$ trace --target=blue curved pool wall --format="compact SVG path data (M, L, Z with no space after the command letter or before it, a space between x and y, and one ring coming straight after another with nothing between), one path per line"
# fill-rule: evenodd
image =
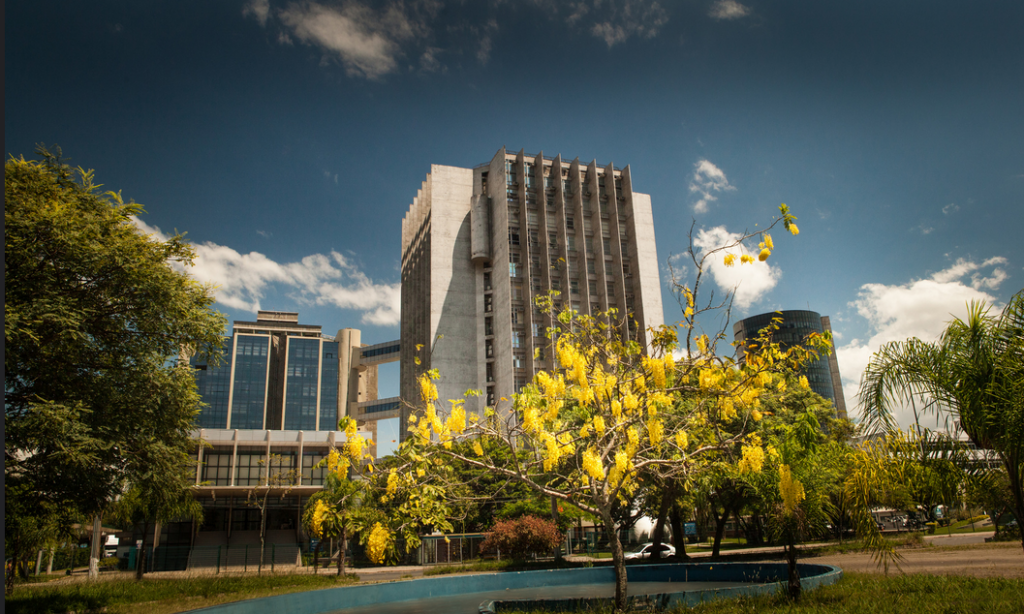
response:
M229 603L193 611L204 614L320 614L380 603L406 601L488 591L567 585L605 584L614 582L614 569L610 566L588 568L444 576L383 583L321 589ZM714 599L771 594L785 589L787 573L785 563L676 563L627 566L627 577L629 582L683 582L730 581L760 583L741 587L697 590L653 596L634 596L634 600L655 600L666 607L682 604L692 605ZM837 582L842 576L842 571L835 566L800 564L802 587L807 590ZM608 599L578 600L567 599L524 602L496 602L487 605L497 611L524 607L526 602L533 606L569 610L581 605L609 602Z
M655 595L629 596L627 607L650 607L660 610L682 606L691 607L707 601L774 594L788 589L788 572L786 563L686 563L648 565L627 567L627 581L632 582L750 582L749 586L693 590ZM481 605L480 614L529 609L539 609L553 611L590 611L602 605L610 606L614 603L612 598L599 598L575 599L494 601ZM802 590L810 590L835 583L842 578L842 569L831 565L799 564ZM603 574L592 574L594 581L573 581L572 584L593 584L614 582L614 569L609 567L584 570Z

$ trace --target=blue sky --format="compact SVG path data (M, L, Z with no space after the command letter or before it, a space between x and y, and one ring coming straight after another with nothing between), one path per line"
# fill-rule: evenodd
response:
M832 317L849 405L866 359L881 343L914 335L932 339L971 298L1003 304L1024 282L1024 4L1017 2L626 1L420 2L69 2L16 0L5 7L5 152L30 157L36 143L58 144L73 164L96 169L99 181L147 207L141 222L151 229L186 231L200 252L194 276L218 284L219 307L231 319L253 319L255 308L299 311L302 322L322 324L327 332L358 326L369 344L397 338L400 221L432 163L471 167L490 159L499 147L631 167L636 191L652 194L660 262L687 251L686 230L695 219L705 246L769 220L782 201L799 217L799 237L775 235L777 250L766 266L709 270L716 291L738 287L736 316L806 307ZM680 319L665 275L665 320ZM382 394L397 394L396 367L384 379Z

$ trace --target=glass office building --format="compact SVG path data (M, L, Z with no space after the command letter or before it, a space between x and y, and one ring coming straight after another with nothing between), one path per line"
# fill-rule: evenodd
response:
M250 429L324 431L337 430L338 419L349 412L339 405L340 366L338 341L322 334L320 326L297 324L298 314L276 312L260 312L256 322L234 322L233 336L225 338L223 361L215 367L200 357L193 357L191 362L196 371L196 383L204 405L198 418L198 427L208 429ZM365 390L354 400L363 401L376 397L376 391Z
M756 315L737 322L734 326L734 338L736 342L756 338L763 329L769 326L774 318L781 318L780 326L771 339L784 349L802 344L811 333L823 334L827 331L831 333L829 318L812 311L798 310L791 310ZM847 417L846 406L836 357L834 350L829 356L822 355L804 367L803 373L807 378L812 390L823 397L832 401L839 416ZM737 359L743 361L744 345L740 342L737 346Z

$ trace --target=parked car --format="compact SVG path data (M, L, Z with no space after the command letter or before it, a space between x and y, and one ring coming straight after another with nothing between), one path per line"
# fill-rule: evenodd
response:
M627 560L634 560L649 559L654 551L655 545L651 542L641 544L632 550L625 553L624 558ZM675 549L672 545L666 544L662 544L658 547L662 558L670 557L675 555Z

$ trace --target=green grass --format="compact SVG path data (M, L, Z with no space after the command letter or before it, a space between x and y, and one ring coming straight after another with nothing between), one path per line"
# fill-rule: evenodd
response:
M827 555L842 554L865 551L866 549L862 540L855 539L851 540L847 540L841 543L835 543L809 549L809 553L817 555ZM905 533L889 536L884 536L884 539L898 549L927 547L930 545L924 540L923 533Z
M805 593L797 605L780 595L749 599L743 599L705 604L686 611L695 614L769 614L777 613L798 614L904 614L908 612L915 614L1018 614L1024 610L1024 580L997 578L984 579L961 576L912 575L886 576L849 573L838 584Z
M166 614L215 605L227 602L293 592L346 585L356 582L356 577L316 576L304 575L223 576L170 579L146 579L140 582L124 579L45 586L37 585L16 585L13 595L5 600L5 614L52 614L105 612L109 614Z
M700 605L692 609L678 608L672 614L968 614L1019 614L1024 611L1024 580L999 578L981 579L972 577L923 575L887 576L849 573L837 584L804 593L798 603L792 603L783 595L717 601ZM543 610L527 610L516 614L542 614ZM592 610L595 614L612 612L610 608Z

